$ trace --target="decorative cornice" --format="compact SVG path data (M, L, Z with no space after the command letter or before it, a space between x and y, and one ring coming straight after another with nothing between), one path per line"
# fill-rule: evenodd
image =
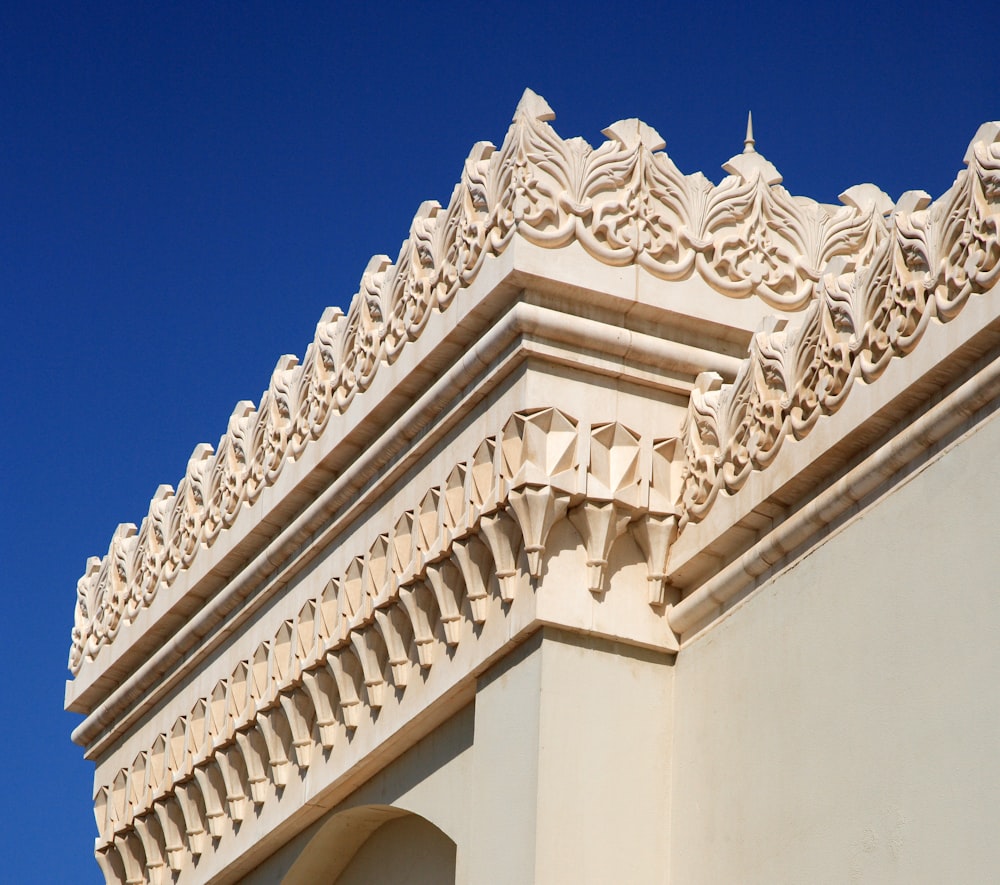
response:
M723 295L739 298L755 295L779 310L800 310L814 299L816 282L835 257L847 268L864 266L886 241L885 215L892 203L873 185L859 185L844 192L840 209L788 194L773 166L749 147L723 167L731 174L715 186L700 173L682 175L663 151L663 141L653 129L636 119L618 121L603 132L610 140L595 149L580 138L561 139L547 123L555 116L543 99L528 90L500 149L484 141L474 146L447 209L432 201L421 206L395 265L384 255L371 260L346 316L333 308L324 313L301 365L295 356L282 356L259 405L239 402L217 449L205 443L196 448L177 490L161 485L141 526L120 525L104 559L91 558L79 583L69 665L73 674L115 639L122 624L130 622L233 523L242 506L250 504L325 431L332 414L345 412L355 396L368 388L382 364L392 364L406 343L419 337L435 310L444 312L460 290L474 281L488 255L500 255L516 237L552 250L577 242L596 260L612 266L638 265L662 280L682 280L696 273Z
M404 693L417 672L429 672L442 645L454 650L467 634L468 621L478 630L495 609L488 601L497 597L506 611L529 581L538 581L546 567L548 538L555 525L567 518L578 533L586 559L589 591L599 596L605 592L610 548L630 522L645 558L651 606L663 617L665 561L675 521L672 505L677 493L672 439L644 439L620 422L585 425L554 408L517 412L451 470L445 482L424 492L383 531L295 615L281 621L271 639L249 646L231 671L95 792L99 858L106 867L114 851L131 881L166 881L166 870L180 871L194 857L211 850L211 843L288 783L291 771L308 769L317 752L329 751L381 709L390 695Z
M732 384L724 384L716 373L703 373L697 380L682 431L685 464L678 530L705 517L721 491L734 495L752 474L773 464L786 438L804 439L820 417L838 411L858 379L871 384L883 373L891 360L915 349L931 321L946 323L957 317L971 296L991 290L1000 279L1000 122L982 125L964 158L968 168L960 172L951 188L934 203L924 191L904 193L890 219L891 235L878 245L870 262L853 270L833 269L821 280L818 297L795 328L786 330L784 321L770 320L754 336L749 354Z
M764 531L756 542L721 568L716 568L706 580L667 610L669 625L680 638L704 625L750 587L799 555L818 535L854 512L889 482L898 482L901 465L913 465L934 457L960 432L979 425L989 415L995 413L997 399L1000 394L1000 364L994 348L992 356L984 355L968 377L890 439L885 441L788 516L770 529Z

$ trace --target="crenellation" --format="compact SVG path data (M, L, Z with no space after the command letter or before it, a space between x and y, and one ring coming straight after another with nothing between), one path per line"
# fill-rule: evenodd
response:
M821 415L836 412L858 378L869 385L879 378L892 358L906 355L916 347L932 318L947 324L961 312L970 297L989 290L1000 280L1000 198L988 196L1000 181L1000 141L976 141L970 148L969 169L960 173L951 189L933 204L923 191L905 193L892 216L892 236L882 242L864 269L825 275L817 297L798 325L786 330L784 322L767 324L754 336L748 359L733 383L722 385L717 377L705 376L693 392L684 431L686 469L680 528L703 517L722 489L733 495L753 471L767 468L787 438L804 439Z

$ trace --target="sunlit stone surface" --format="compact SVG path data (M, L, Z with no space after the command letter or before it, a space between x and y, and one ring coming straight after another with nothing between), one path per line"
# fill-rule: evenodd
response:
M676 170L655 130L634 118L609 125L599 148L555 134L546 101L526 91L502 146L474 145L448 206L425 202L396 261L373 257L346 315L328 308L303 358L281 356L260 404L239 403L218 446L197 445L178 487L161 486L142 525L120 526L104 559L92 558L79 582L65 705L87 717L73 735L95 766L96 857L109 882L736 883L987 881L1000 865L999 648L999 482L989 465L1000 444L1000 389L1000 125L987 122L975 136L952 188L936 200L912 191L895 202L870 183L848 189L837 207L790 195L748 131L720 184Z

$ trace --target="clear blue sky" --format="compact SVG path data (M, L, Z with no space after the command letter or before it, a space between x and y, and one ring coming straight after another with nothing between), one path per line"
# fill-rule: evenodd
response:
M8 672L4 697L2 824L7 882L99 882L93 861L92 768L68 737L79 718L61 711L76 582L89 555L103 555L117 522L141 520L158 483L176 484L196 443L217 441L237 400L258 398L280 353L302 354L325 305L347 305L371 253L395 255L421 200L447 199L474 141L500 141L525 85L544 95L557 113L556 130L600 142L600 129L621 118L639 116L659 130L679 168L720 180L722 162L742 148L746 111L753 108L758 149L779 168L789 189L830 203L849 185L872 180L895 198L912 187L938 194L949 185L980 122L1000 118L995 16L983 4L943 3L863 3L713 4L492 3L336 5L291 3L0 3L0 300L4 341L0 547Z

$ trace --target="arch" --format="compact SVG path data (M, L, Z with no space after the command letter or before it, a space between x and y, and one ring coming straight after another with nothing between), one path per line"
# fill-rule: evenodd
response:
M306 845L281 881L283 885L359 885L376 881L384 885L441 885L455 879L456 844L450 837L424 817L396 807L381 805L366 805L339 812L324 823Z

